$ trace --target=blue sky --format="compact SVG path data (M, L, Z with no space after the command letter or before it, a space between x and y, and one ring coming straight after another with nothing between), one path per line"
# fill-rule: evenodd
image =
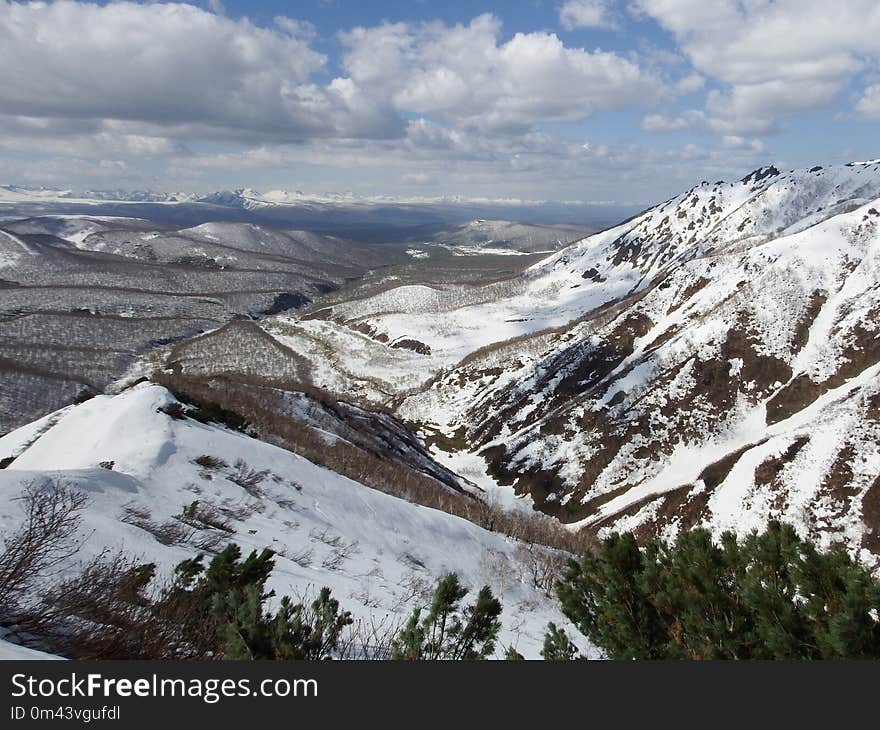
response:
M518 0L508 2L307 0L171 4L58 2L37 4L0 1L0 62L7 78L0 90L0 183L107 189L115 187L205 191L239 187L419 197L447 195L648 204L702 180L738 178L761 163L792 167L876 158L880 101L880 5L873 0Z

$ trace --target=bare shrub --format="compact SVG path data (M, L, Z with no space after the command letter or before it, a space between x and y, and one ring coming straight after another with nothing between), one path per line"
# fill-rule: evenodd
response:
M516 556L521 566L522 577L528 581L531 586L543 592L552 597L557 580L565 564L567 556L559 551L536 545L528 545L522 544L517 547Z
M147 507L133 503L128 503L123 506L123 512L119 519L123 523L135 525L140 527L144 523L152 523L152 513Z
M421 604L425 604L429 602L434 590L434 586L431 581L420 575L414 571L409 571L396 583L400 591L395 593L395 602L393 608L395 612L408 607L412 603L417 601Z
M307 548L303 548L291 554L285 553L281 553L286 557L299 566L306 569L312 565L314 557L314 549L309 547Z
M219 509L223 514L232 519L241 522L245 521L261 510L261 505L257 503L241 501L232 502L231 500L225 500Z
M186 543L195 535L195 529L188 525L177 520L171 520L160 523L153 521L151 512L145 507L130 503L123 506L123 513L119 520L124 523L133 525L153 535L157 541L164 545L177 545Z
M222 458L206 454L194 459L194 463L206 469L215 470L224 469L228 467L228 463L223 460Z
M381 601L370 592L368 587L362 586L360 589L350 592L349 597L354 599L367 608L377 608L381 606Z
M335 535L330 532L329 528L326 527L320 530L313 528L310 532L310 538L313 540L322 542L332 548L335 548L339 546L344 542L342 536L337 534Z
M384 580L384 576L381 568L379 565L375 565L362 577Z
M19 529L4 541L3 551L0 555L0 614L10 614L21 608L25 598L31 591L35 582L52 577L62 565L76 553L81 544L73 539L81 524L80 511L86 504L87 498L85 494L53 481L41 486L30 486L15 500L22 503L24 510L24 519Z
M215 532L202 533L195 536L190 540L190 544L198 550L214 554L220 552L227 542L226 536Z
M174 519L160 524L155 524L152 529L144 528L154 536L161 544L171 546L185 544L189 543L196 531Z
M138 566L128 555L105 552L83 567L80 573L56 586L45 597L39 611L30 615L24 625L52 650L72 658L96 658L110 656L138 657L145 648L142 635L133 629L143 620L142 609L146 601L137 589L125 590L126 578Z
M330 553L322 560L322 567L331 570L337 570L349 559L360 552L358 541L346 542L341 536L329 537L326 529L323 533L319 533L319 539L332 548Z
M492 550L488 550L483 553L480 561L482 572L485 582L495 588L499 599L503 600L506 586L511 582L514 573L509 558L505 553Z
M409 553L403 553L400 557L401 562L410 567L411 569L416 570L426 571L427 567L421 559Z
M219 508L209 502L202 500L195 500L184 508L178 519L183 522L197 529L212 528L229 533L235 533L235 528Z
M371 615L370 619L358 619L348 626L345 634L341 637L337 648L338 658L348 660L388 660L391 656L391 644L401 631L401 620L388 614L379 619Z
M256 498L262 497L264 493L260 486L262 482L269 474L269 470L258 471L253 469L245 462L239 458L234 465L232 473L228 475L229 480L238 485L252 496Z
M40 613L32 616L27 628L50 650L70 658L91 660L112 659L166 659L203 657L200 648L211 628L202 608L170 583L149 590L156 571L154 564L141 564L126 554L105 551L83 567L77 575L61 583L45 596Z

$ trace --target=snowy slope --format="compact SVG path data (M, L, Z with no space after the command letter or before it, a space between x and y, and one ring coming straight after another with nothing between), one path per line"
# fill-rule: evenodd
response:
M574 240L581 238L590 231L581 227L558 225L527 225L511 221L477 219L464 224L453 226L433 237L432 242L450 247L454 253L465 256L469 252L477 253L488 252L516 254L521 253L536 253L554 251Z
M472 332L467 348L477 347L567 322L598 307L641 289L660 273L722 246L753 246L774 237L805 228L838 213L869 202L880 193L880 164L777 175L773 167L758 171L734 184L703 184L629 222L582 240L532 268L521 282L488 289L484 295L489 301L470 304L475 292L456 292L458 299L433 292L389 292L370 301L354 303L339 314L373 315L377 329L398 337L415 324L405 315L418 314L424 340L435 349L451 351L453 358L467 351L450 332ZM436 326L427 313L455 308L440 315Z
M575 526L600 531L629 527L643 534L670 533L696 523L747 531L774 516L793 522L822 542L841 538L874 563L880 553L880 383L876 374L880 355L880 164L874 162L781 174L769 167L733 184L703 184L610 231L585 239L532 268L526 275L530 289L557 283L559 291L583 276L580 318L563 327L476 353L403 402L398 412L484 457L494 478L532 497L536 505ZM593 310L591 300L609 303Z
M22 660L56 660L61 659L61 657L25 647L9 641L0 638L0 661L6 661L11 660L15 661Z
M399 415L420 427L442 463L466 465L473 480L509 488L574 527L601 532L627 526L643 535L668 534L695 524L747 530L775 516L793 522L822 543L840 538L875 562L880 554L880 386L874 369L880 358L880 161L790 172L764 167L733 183L703 183L611 229L581 240L540 262L517 278L480 287L411 284L263 326L314 363L314 382L393 404ZM479 479L472 474L481 461L486 471ZM393 354L405 342L406 356Z
M537 657L547 621L561 621L553 600L531 587L524 577L515 542L455 517L380 493L314 465L299 456L218 426L171 418L157 410L174 399L161 387L143 384L118 396L100 396L67 410L52 422L15 431L0 439L0 457L19 454L8 468L0 471L0 502L5 506L0 517L0 531L12 530L17 520L15 497L26 485L55 480L76 486L90 495L83 519L83 534L88 536L79 556L83 561L110 545L154 562L165 570L198 551L193 544L219 531L201 530L181 544L163 545L147 530L119 520L127 512L147 510L153 523L168 523L194 500L230 514L236 531L231 538L246 550L268 546L279 552L271 586L280 594L301 594L327 585L354 616L390 623L404 618L415 604L414 588L431 584L446 571L456 571L468 586L491 585L504 604L502 647L512 642L526 656ZM260 495L249 493L232 481L238 459L251 470L266 471L257 488ZM227 466L201 467L194 460L205 455L222 458ZM112 470L98 467L103 462L113 462Z

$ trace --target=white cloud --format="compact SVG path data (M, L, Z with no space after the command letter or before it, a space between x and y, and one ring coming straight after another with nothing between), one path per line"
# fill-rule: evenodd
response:
M670 131L676 131L706 126L706 121L705 114L698 110L689 110L675 116L669 116L661 114L649 114L644 117L641 124L642 128L647 131L657 131L661 132Z
M706 79L699 74L691 73L676 81L675 86L675 90L682 95L686 95L695 93L703 89L705 85Z
M880 58L880 5L874 0L847 0L843 3L820 0L723 0L709 3L704 0L635 0L638 9L656 20L674 35L682 51L697 71L721 83L722 90L715 90L709 97L707 110L716 120L714 124L740 134L765 134L776 130L776 117L827 107L853 77Z
M870 120L880 120L880 84L874 84L867 87L858 101L855 106L856 113L862 118Z
M726 99L716 90L709 92L707 106L711 112L697 109L689 109L674 115L668 115L657 113L647 115L642 119L641 126L645 131L656 132L665 132L687 130L698 130L729 136L754 135L766 135L778 132L779 128L775 120L769 117L749 116L735 116L731 117L711 113L722 106Z
M653 150L637 144L591 139L586 126L562 139L546 123L580 121L601 110L650 107L657 102L701 91L710 72L672 52L612 52L571 47L550 31L503 35L500 19L487 13L467 23L389 23L339 34L344 51L337 79L328 70L327 58L315 49L316 27L299 19L277 18L266 28L193 5L115 2L100 5L72 2L21 4L0 1L0 161L6 175L26 181L70 185L77 180L165 187L169 185L261 184L265 176L335 175L342 185L417 185L427 193L513 194L522 197L638 197L645 203L705 175L746 168L757 153L753 132L725 116L724 103L742 115L766 104L758 90L709 94L710 112L696 110L644 117L643 128L653 130L695 128L729 137L709 151L691 145L677 150ZM610 9L611 3L580 3L581 8ZM614 16L598 13L592 21L608 24Z
M723 135L721 139L722 146L727 149L746 150L758 153L764 152L766 148L762 140L734 135Z
M674 194L701 179L736 179L765 161L764 156L748 145L698 147L694 143L663 150L636 143L611 144L571 139L535 131L519 135L504 135L476 130L452 130L424 119L411 121L403 140L314 140L306 145L275 147L232 153L198 153L187 159L179 174L192 176L205 169L211 179L221 177L241 182L244 170L276 170L281 177L293 170L320 170L322 175L346 180L346 189L375 194L375 179L384 180L380 193L409 194L413 185L419 185L419 195L459 194L473 196L621 201L643 205ZM319 190L298 176L295 183L283 182L272 185L309 190ZM245 172L244 179L251 179L251 173Z
M559 14L560 22L565 29L570 30L578 28L615 28L616 24L611 13L608 0L568 0L560 7Z
M357 28L340 36L347 49L343 63L352 80L373 97L385 98L397 108L421 114L429 114L453 124L487 129L520 128L547 121L573 121L583 119L600 109L612 109L649 103L663 92L663 83L652 73L640 68L636 62L615 53L566 47L554 33L518 33L504 43L500 41L501 22L493 15L485 14L466 25L448 26L439 22L416 25L404 23L387 24L373 28Z
M326 58L311 48L303 35L303 25L282 19L272 28L257 27L246 19L234 20L191 5L114 2L104 6L66 1L49 4L0 2L0 66L5 72L0 89L0 113L22 117L137 121L166 127L210 129L230 136L290 140L307 136L345 134L382 137L395 132L397 117L347 88L344 83L322 86L309 82L313 74L323 68Z

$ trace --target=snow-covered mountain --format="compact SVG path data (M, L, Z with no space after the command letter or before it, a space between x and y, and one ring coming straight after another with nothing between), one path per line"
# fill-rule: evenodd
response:
M265 325L295 350L298 341L317 340L334 353L315 370L318 381L362 385L369 396L393 404L399 414L421 427L438 454L483 458L489 475L573 526L600 532L631 527L641 534L669 533L699 523L745 531L775 517L791 521L822 542L840 538L875 562L880 552L880 340L880 161L786 172L764 167L733 183L703 183L611 229L576 242L514 279L485 286L405 286ZM405 342L405 357L390 351Z
M154 353L151 367L183 388L200 388L210 402L244 407L263 441L157 412L172 396L148 383L69 408L0 438L0 458L14 458L0 473L0 488L9 495L34 479L62 478L93 493L87 520L99 540L128 544L167 567L194 550L193 544L163 545L142 524L165 526L196 498L236 516L235 538L245 546L277 545L286 552L277 575L279 593L326 582L363 617L376 610L401 615L412 569L431 577L453 568L472 585L488 582L511 604L505 638L534 656L546 620L558 620L552 602L522 579L517 544L461 520L367 488L381 486L355 473L362 454L394 463L429 489L474 491L519 507L534 507L591 536L631 528L638 536L671 535L695 525L746 532L778 517L822 544L841 539L875 569L880 562L880 161L785 172L768 166L732 183L705 182L614 227L563 248L512 278L488 277L481 284L454 283L402 267L317 298L311 306L249 322L232 322ZM55 231L38 232L20 220L0 236L0 257L9 272L46 249L46 235L65 240L64 253L136 257L144 245L159 259L185 239L215 258L224 251L273 262L282 249L308 257L316 244L308 235L264 231L249 224L170 227L129 247L141 225L132 221L123 232L94 216L89 221L54 221ZM348 478L315 465L339 441L349 445ZM236 483L237 462L263 475L256 498ZM359 546L338 566L323 535ZM266 442L308 454L315 464ZM332 240L317 247L335 257Z
M544 253L554 251L590 232L583 227L568 225L528 225L510 221L477 219L460 225L454 226L435 235L432 242L450 247L453 251L468 250L515 253Z
M52 201L109 202L196 203L245 208L256 208L266 206L332 205L341 206L436 205L482 205L503 207L534 206L548 205L553 201L513 198L493 198L452 195L429 196L362 195L350 192L329 192L315 193L275 189L261 192L248 187L219 190L203 194L192 192L168 192L145 190L116 189L102 190L98 189L76 190L63 188L33 187L10 184L0 185L0 202ZM557 204L579 206L592 204L586 201L567 201Z
M112 190L77 190L0 185L0 218L18 218L45 215L66 215L139 217L180 226L192 226L214 221L239 221L284 228L306 229L371 242L427 242L450 226L459 226L475 219L499 219L541 226L558 224L562 221L572 221L582 228L577 237L631 213L636 208L633 204L602 201L567 201L559 202L510 198L501 199L459 196L423 196L361 195L348 192L311 193L276 190L261 192L248 188L201 193ZM566 242L573 238L565 234L559 237Z
M133 202L170 203L191 202L198 199L198 195L182 192L172 193L138 190L117 189L113 190L89 190L75 191L71 189L21 186L17 185L0 185L0 202L26 202L30 201L45 202L56 200L62 201L99 202L109 201L118 202Z
M15 457L0 473L0 535L14 529L20 517L17 497L25 487L53 481L74 487L89 495L82 516L81 535L86 539L69 571L108 548L157 564L164 576L180 561L233 540L245 551L270 547L278 553L270 585L280 595L313 595L323 586L329 586L344 608L369 625L392 627L403 622L414 607L422 603L440 576L452 570L472 589L488 584L504 604L503 627L498 647L513 645L527 657L538 657L547 621L564 622L554 600L528 582L521 544L459 518L384 494L315 465L300 456L217 425L170 417L162 409L175 401L164 388L144 383L117 396L102 396L58 412L0 438L0 458ZM213 524L180 521L180 515L195 502L214 516Z

